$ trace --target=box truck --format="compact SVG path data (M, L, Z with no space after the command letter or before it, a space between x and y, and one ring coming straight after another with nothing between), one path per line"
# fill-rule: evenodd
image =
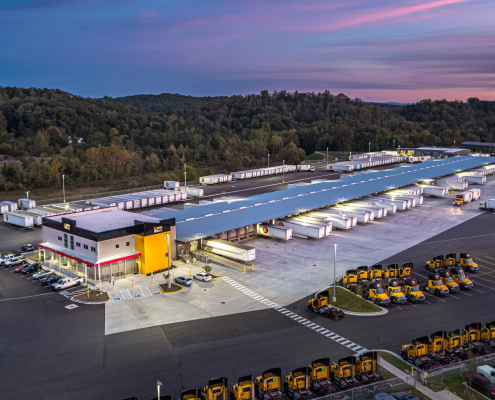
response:
M219 239L203 239L203 249L212 253L226 257L236 260L245 261L251 261L255 260L256 253L255 248L250 246L244 245L237 243L232 243L228 241Z
M457 194L455 199L453 203L453 205L458 206L460 206L470 202L473 200L473 193L469 191L465 191Z
M493 212L495 209L495 199L488 199L490 200L480 202L479 207L480 210L484 210Z
M292 229L293 236L295 236L319 239L325 237L325 227L322 225L317 225L307 224L299 221L279 220L276 223L280 226L284 226Z
M265 236L280 239L284 241L292 239L292 229L288 227L276 225L264 224L259 224L257 229L257 233L261 236Z
M467 191L471 192L473 195L473 200L479 200L481 196L481 190L479 189L471 189Z
M14 212L8 212L3 214L4 222L14 225L22 227L29 227L34 225L34 221L32 216L21 214Z
M370 213L366 212L362 212L353 210L351 210L347 208L336 206L334 209L341 211L343 211L343 215L345 216L350 215L348 216L356 217L358 223L365 223L369 222L370 218Z
M18 209L26 210L28 209L35 208L36 204L36 201L31 199L21 198L23 199L18 199Z
M436 182L436 186L446 187L450 189L459 190L466 190L468 186L468 182L464 181L452 180L437 180Z
M299 164L301 165L297 165L297 171L309 171L314 172L315 170L315 168L308 164Z

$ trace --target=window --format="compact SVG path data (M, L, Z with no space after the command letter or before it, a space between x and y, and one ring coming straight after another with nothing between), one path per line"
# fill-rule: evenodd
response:
M130 246L130 242L126 242L126 246L129 247Z
M61 241L62 241L62 237L60 236L58 236L58 240Z
M96 252L96 248L95 247L91 247L91 251Z
M70 247L68 245L68 235L66 234L64 234L64 247L66 248Z
M88 245L85 244L83 245L84 249L88 249Z
M81 246L80 242L76 242L76 247L81 247Z
M74 250L74 236L71 235L70 238L70 249L73 250Z
M115 248L118 249L119 249L120 245L121 244L116 244Z

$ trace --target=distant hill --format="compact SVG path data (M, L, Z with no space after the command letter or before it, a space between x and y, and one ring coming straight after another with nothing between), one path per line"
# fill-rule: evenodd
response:
M110 184L117 179L141 179L144 174L178 176L184 162L199 173L225 172L265 166L268 153L272 163L296 164L317 150L366 152L370 142L372 151L391 148L395 139L396 146L413 147L425 145L448 146L465 141L493 141L495 133L495 103L472 98L467 103L425 100L407 105L368 103L339 94L321 93L289 93L285 91L226 97L194 97L175 94L143 95L98 99L84 98L58 90L30 88L0 87L0 157L22 161L15 163L3 162L0 171L0 190L19 190L58 186L64 173L67 185L90 185L97 182ZM192 180L196 171L188 169L187 177Z

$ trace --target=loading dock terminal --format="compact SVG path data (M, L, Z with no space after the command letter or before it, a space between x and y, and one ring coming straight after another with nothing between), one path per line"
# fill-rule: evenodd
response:
M427 179L432 179L495 163L495 158L466 156L437 160L430 160L419 165L403 166L395 169L371 172L365 175L345 176L338 181L322 182L240 199L232 204L228 202L220 202L163 214L156 214L157 218L175 218L177 226L177 254L184 254L196 250L200 244L200 239L210 237L233 241L253 235L257 232L256 225L262 223L366 196L418 183Z

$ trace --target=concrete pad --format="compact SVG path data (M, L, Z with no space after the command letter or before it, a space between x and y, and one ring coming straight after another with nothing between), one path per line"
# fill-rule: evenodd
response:
M214 273L230 277L260 295L282 306L286 306L325 287L333 282L334 243L338 243L336 277L343 275L346 270L362 265L372 265L381 260L388 258L474 217L480 214L477 201L458 207L452 205L455 194L442 198L424 197L424 203L411 209L391 214L384 218L343 231L334 231L331 236L318 240L294 239L287 242L279 242L266 238L255 238L246 242L256 248L256 258L254 271L247 267L245 273L212 264ZM155 287L151 287L151 277L136 276L134 290L130 279L116 281L115 292L111 292L111 285L105 284L102 290L110 290L111 300L105 304L105 318L106 334L115 333L152 326L264 309L269 308L219 279L209 283L196 283L193 287L174 294L149 295L145 298L143 293L154 292L157 284L165 283L162 272L153 278ZM482 199L495 198L495 177L489 177L487 185L475 185L482 190ZM177 260L174 275L189 275L189 266ZM202 271L203 263L195 263L192 267L192 274ZM112 300L122 294L127 289L131 299ZM141 294L140 298L133 297Z

